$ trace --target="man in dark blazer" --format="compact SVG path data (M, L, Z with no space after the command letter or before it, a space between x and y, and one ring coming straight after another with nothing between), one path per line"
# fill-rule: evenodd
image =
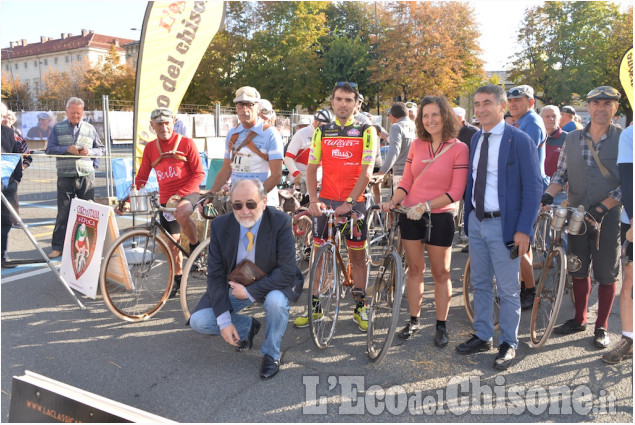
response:
M543 185L538 165L538 159L534 143L525 133L505 123L503 116L507 106L506 94L500 86L486 85L477 89L474 100L475 113L483 128L472 137L470 153L470 168L465 196L465 230L469 238L469 247L471 266L471 283L474 290L474 335L456 348L461 355L491 350L494 330L493 311L494 298L492 280L496 276L497 290L500 300L500 327L499 350L494 362L494 369L507 369L513 362L518 342L517 338L520 313L519 259L528 251L534 222L537 216Z
M237 351L244 352L251 349L254 337L262 325L254 318L238 314L244 308L255 302L262 303L266 314L266 338L261 350L263 357L260 375L264 380L273 376L279 371L281 341L287 326L289 314L289 301L295 302L301 296L303 277L295 262L295 245L289 216L266 204L266 192L259 179L236 181L232 186L231 200L233 212L214 219L211 223L208 259L208 287L190 319L190 326L199 333L215 335L221 335L228 344L235 346ZM230 273L244 258L253 261L267 276L246 287L229 279Z

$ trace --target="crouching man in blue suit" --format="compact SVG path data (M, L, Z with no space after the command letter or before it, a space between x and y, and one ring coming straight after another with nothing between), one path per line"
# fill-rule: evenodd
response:
M232 187L231 200L233 212L214 219L211 223L208 259L208 289L201 299L190 319L190 327L200 333L222 336L227 343L236 347L239 352L249 351L252 347L254 338L262 325L254 318L238 314L241 310L255 302L262 303L266 314L266 338L261 350L263 357L260 375L263 379L272 378L279 370L281 341L287 327L289 315L289 301L295 302L301 296L303 277L295 262L295 247L290 216L266 205L266 192L259 179L235 181ZM229 280L230 273L244 258L252 261L267 275L247 287Z
M474 333L469 340L457 346L459 354L470 354L491 350L494 331L493 314L494 295L492 282L495 275L500 303L500 327L499 350L494 361L494 369L506 370L513 362L518 344L518 328L521 314L519 276L520 259L530 248L530 240L533 235L532 229L538 212L543 185L535 145L525 133L505 123L503 118L507 103L506 94L500 86L486 85L477 89L474 99L475 114L483 128L472 137L470 153L470 166L465 197L465 230L469 237L469 249L471 265L471 281L474 291Z

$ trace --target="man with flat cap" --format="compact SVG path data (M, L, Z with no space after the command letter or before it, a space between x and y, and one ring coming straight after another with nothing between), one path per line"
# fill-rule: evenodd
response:
M47 139L50 133L51 129L49 126L51 119L47 112L41 112L37 114L38 121L38 125L28 130L26 138L29 140L42 140Z
M621 95L614 87L600 86L587 93L588 110L592 121L583 129L568 133L558 163L558 168L540 201L544 205L553 204L553 198L568 183L569 187L568 194L569 204L574 207L581 205L601 226L598 245L598 231L587 222L587 231L582 235L568 235L568 254L577 256L582 264L578 271L572 271L575 306L575 316L553 330L557 333L568 334L586 331L588 302L591 289L590 271L592 267L594 278L598 283L598 310L594 330L593 344L601 350L609 346L608 321L615 296L619 272L620 230L620 220L622 195L617 158L621 130L612 124L612 119L616 112Z

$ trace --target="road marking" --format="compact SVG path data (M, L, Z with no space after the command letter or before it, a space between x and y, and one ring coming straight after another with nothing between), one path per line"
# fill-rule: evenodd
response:
M18 274L14 276L4 277L2 279L1 284L9 283L18 280L24 279L42 274L46 273L51 271L50 267L46 266L46 267L38 269L31 272ZM59 266L55 266L59 270ZM22 265L18 267L23 267Z

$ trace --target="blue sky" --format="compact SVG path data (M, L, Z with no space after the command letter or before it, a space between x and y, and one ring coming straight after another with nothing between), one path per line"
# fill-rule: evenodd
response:
M59 1L3 0L0 3L0 47L9 47L9 42L25 38L29 43L40 42L40 35L58 39L62 33L80 34L81 29L93 30L97 33L107 35L133 39L139 39L140 33L129 28L140 28L142 24L147 2L136 0L107 0ZM543 0L469 0L475 11L482 35L479 42L484 52L482 56L486 70L503 70L516 45L516 30L519 26L526 6L541 4ZM619 2L629 4L629 0L623 0Z

